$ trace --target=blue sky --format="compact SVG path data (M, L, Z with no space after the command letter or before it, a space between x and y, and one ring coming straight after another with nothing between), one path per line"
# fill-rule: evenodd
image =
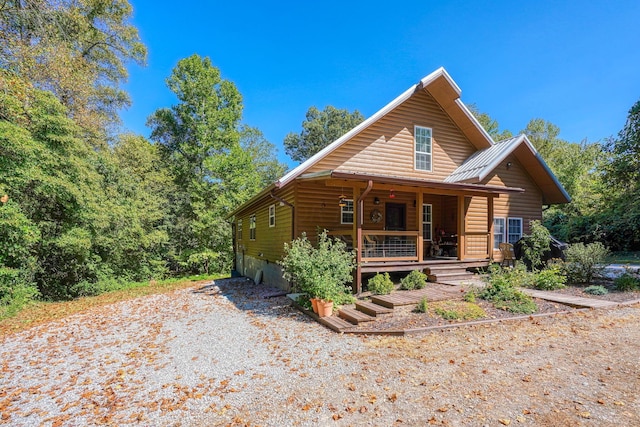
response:
M367 118L425 75L443 65L462 90L462 101L475 104L499 122L501 128L517 133L533 118L540 117L561 127L561 137L574 143L586 139L594 142L617 134L624 124L629 109L640 97L640 2L636 0L604 1L410 1L378 2L374 1L274 2L233 1L221 2L129 0L134 8L134 22L149 50L147 67L131 66L127 89L134 105L121 114L125 130L149 136L146 119L156 109L173 105L177 101L164 83L178 61L194 53L209 57L225 78L234 82L244 98L244 123L258 128L278 147L280 160L295 166L284 153L281 143L288 132L299 132L309 106L357 109Z

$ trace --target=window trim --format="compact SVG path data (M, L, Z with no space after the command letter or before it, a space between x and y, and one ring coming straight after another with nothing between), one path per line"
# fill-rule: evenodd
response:
M243 221L242 219L238 219L237 226L237 232L238 240L242 240L243 239L242 235L243 229Z
M340 206L340 216L341 224L353 224L354 222L354 208L353 199L345 199L344 201L348 203L344 206ZM349 222L345 222L344 219L344 215L347 214L351 214L351 221ZM345 208L349 207L349 202L351 205L351 210L346 212Z
M414 155L414 170L418 171L427 172L433 172L433 129L429 127L423 126L414 125L413 151ZM417 145L418 129L428 129L430 134L429 141L429 147L430 151L429 153L420 151L417 150ZM417 162L418 154L423 154L429 156L429 168L427 169L417 168Z
M507 219L504 217L494 217L494 223L493 225L494 229L493 236L493 240L494 250L499 250L499 244L502 243L506 242L506 229ZM502 232L497 234L496 229L496 221L498 220L502 220ZM496 244L496 237L499 236L501 237L500 243Z
M271 228L275 227L276 223L276 209L275 204L273 204L268 207L268 218L269 228Z
M506 229L506 242L514 244L515 243L522 238L523 234L523 218L521 217L509 217L507 218ZM510 238L509 238L511 234L517 234L515 233L511 233L510 230L510 226L509 221L511 221L512 220L518 220L520 224L519 229L519 237L516 241L512 242L511 243Z
M433 241L433 205L429 203L423 203L422 208L422 214L423 236L423 240L425 241L429 241L429 242ZM425 207L429 206L429 217L430 217L428 222L425 221ZM424 236L426 228L425 227L426 224L428 224L429 236L428 240Z
M251 242L256 240L256 214L252 214L249 218L250 238Z

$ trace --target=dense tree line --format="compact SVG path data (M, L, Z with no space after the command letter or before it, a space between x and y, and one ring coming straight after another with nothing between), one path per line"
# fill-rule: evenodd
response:
M32 298L67 299L119 287L123 282L156 279L195 272L228 271L231 264L231 229L225 215L286 171L274 156L274 147L259 130L242 123L242 97L232 82L222 79L220 71L208 59L194 55L179 62L166 82L179 99L176 105L156 111L147 121L152 130L152 142L139 135L117 134L117 110L128 103L128 96L119 86L126 78L126 63L143 63L147 51L130 22L131 7L126 0L19 0L0 3L0 316Z
M526 134L572 198L569 204L552 206L544 211L545 226L557 237L568 242L601 242L613 250L640 250L640 100L630 110L624 127L617 136L601 142L570 142L559 138L560 129L554 124L539 118L532 119L521 132ZM499 130L499 124L488 115L479 111L472 105L472 111L494 139L498 141L513 136L509 130Z

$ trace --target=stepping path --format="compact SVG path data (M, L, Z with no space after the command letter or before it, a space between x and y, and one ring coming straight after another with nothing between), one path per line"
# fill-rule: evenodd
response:
M576 307L597 308L610 308L619 305L619 303L610 301L591 298L580 297L552 292L527 289L520 289L525 293L533 297Z

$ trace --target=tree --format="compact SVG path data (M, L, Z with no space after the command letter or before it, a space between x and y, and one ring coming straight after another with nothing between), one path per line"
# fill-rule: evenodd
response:
M193 55L178 62L167 82L168 86L176 95L179 102L172 107L159 109L149 118L148 124L152 129L151 139L157 143L166 162L172 170L177 191L171 197L169 233L174 244L177 265L193 266L193 260L206 261L209 270L211 260L218 263L214 268L225 268L229 266L232 254L230 229L225 218L233 209L254 195L268 183L274 181L285 169L273 156L273 147L258 130L240 124L242 112L242 97L232 82L222 79L219 70L211 64L210 59Z
M539 118L536 118L529 121L526 127L520 132L525 134L541 156L546 160L551 159L554 151L562 140L561 141L558 137L560 133L560 128L552 123Z
M118 87L127 77L126 63L130 61L143 65L146 58L146 48L141 42L136 28L129 23L133 10L127 0L8 0L0 3L0 67L16 72L39 88L52 91L67 108L71 117L83 128L101 136L106 129L118 121L118 110L129 105L128 95Z
M514 135L508 130L499 131L499 124L496 120L492 118L486 113L480 111L475 104L471 104L467 106L474 116L480 123L487 132L492 138L496 142L512 137Z
M338 109L332 106L327 106L323 111L319 111L316 107L311 106L306 114L306 118L302 123L302 130L299 134L293 133L289 133L284 140L285 151L293 160L301 162L312 156L362 122L365 118L356 110L352 113L345 109Z

